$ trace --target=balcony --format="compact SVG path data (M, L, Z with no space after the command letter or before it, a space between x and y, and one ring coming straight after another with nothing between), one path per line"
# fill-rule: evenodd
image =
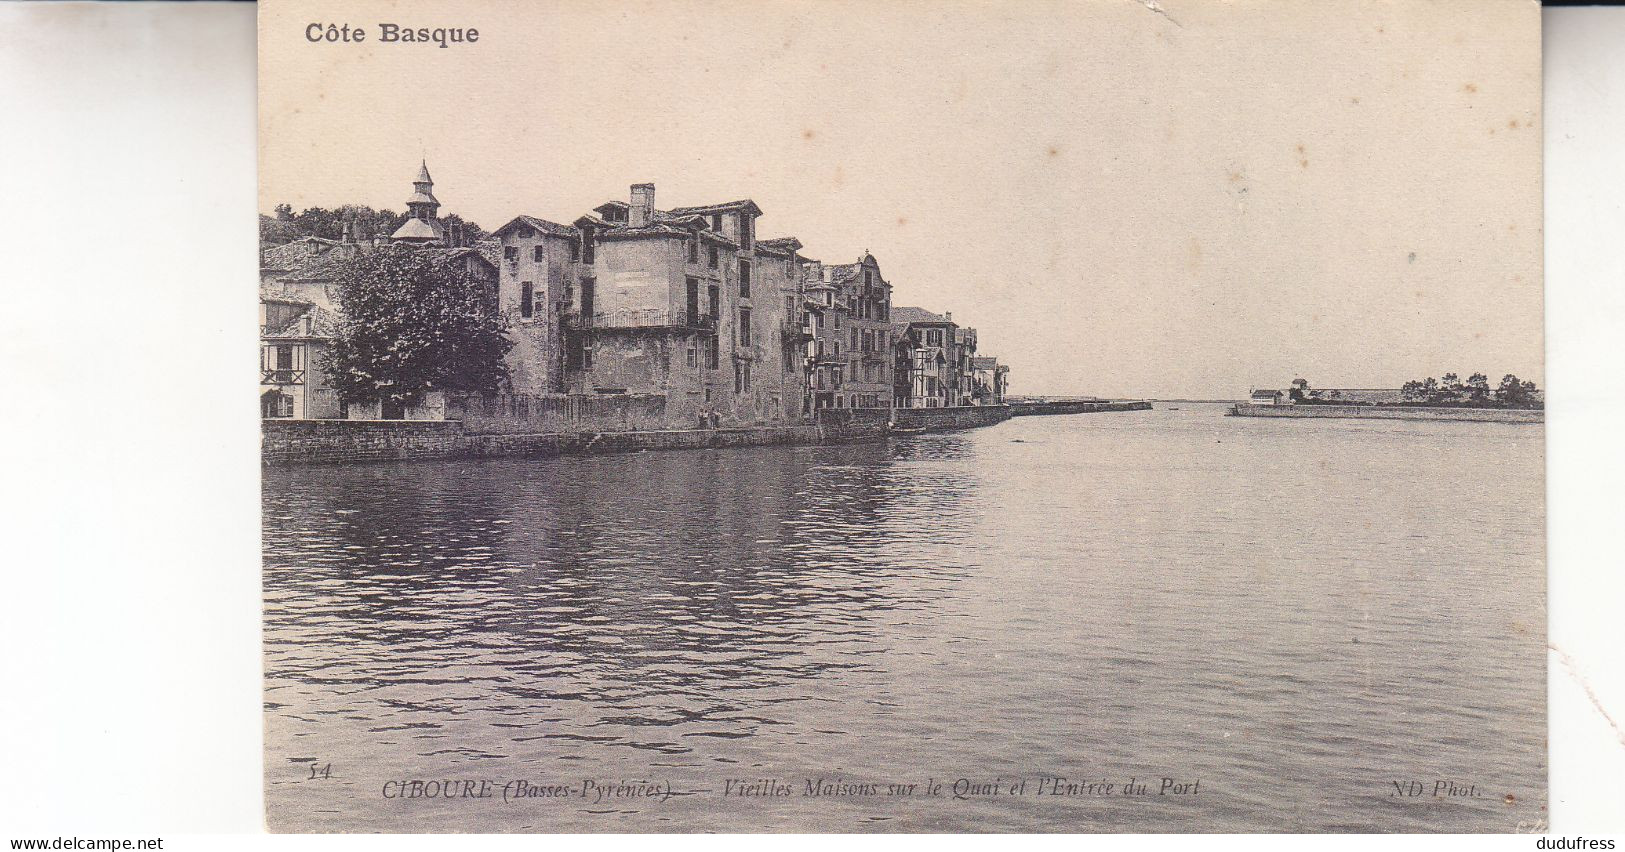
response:
M273 370L262 370L262 384L276 384L280 385L303 384L305 380L305 370L275 369Z
M781 340L784 345L793 345L808 342L814 339L814 335L810 326L797 323L785 322L779 322L779 329Z
M715 318L702 312L672 311L661 309L624 309L615 311L597 312L589 315L576 311L567 312L563 317L563 323L566 327L578 330L681 329L715 332L717 323Z

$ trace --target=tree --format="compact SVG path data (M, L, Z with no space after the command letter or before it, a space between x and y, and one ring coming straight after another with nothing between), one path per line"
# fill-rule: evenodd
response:
M1440 379L1437 402L1451 402L1459 400L1465 394L1465 389L1458 375L1453 372L1448 372Z
M1412 380L1404 383L1401 388L1402 398L1408 402L1423 402L1427 401L1426 392L1424 383L1416 380Z
M465 220L457 214L450 214L442 219L442 224L455 246L472 246L480 240L487 236L486 232L473 222Z
M488 291L459 264L446 262L445 251L393 246L347 259L334 277L340 288L343 319L324 365L333 386L346 402L395 402L405 405L418 404L430 389L488 393L496 392L509 376L503 357L513 344L506 335L507 323L495 310Z
M280 204L275 207L276 218L294 223L301 236L311 236L336 240L342 238L345 224L351 224L354 239L363 242L392 235L408 219L408 214L387 209L375 210L369 206L345 204L333 209L312 206L295 215L288 204ZM441 225L451 237L453 246L472 246L489 234L475 224L454 213L441 217Z
M1467 393L1470 401L1475 404L1487 404L1491 394L1487 376L1480 372L1475 372L1468 379L1466 385Z
M1497 404L1508 407L1536 407L1540 404L1538 388L1533 381L1521 381L1515 375L1507 374L1500 383L1494 394Z
M1296 402L1300 402L1304 400L1309 390L1309 383L1306 379L1300 378L1295 378L1291 383L1291 388L1289 392L1290 398Z

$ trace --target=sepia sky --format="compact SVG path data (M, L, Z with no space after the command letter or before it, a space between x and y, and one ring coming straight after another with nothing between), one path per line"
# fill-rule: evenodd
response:
M266 0L260 4L261 209L352 203L402 210L420 157L426 154L443 207L491 229L522 213L566 223L638 182L656 182L659 208L749 197L761 205L760 237L798 236L807 256L844 264L872 251L894 287L894 303L948 312L979 331L981 351L1012 366L1012 393L1234 398L1302 376L1318 387L1385 387L1450 371L1542 379L1539 5L1531 0L1440 2L941 2L385 3ZM478 28L474 45L379 44L378 23ZM307 24L356 23L369 31L364 44L307 43Z

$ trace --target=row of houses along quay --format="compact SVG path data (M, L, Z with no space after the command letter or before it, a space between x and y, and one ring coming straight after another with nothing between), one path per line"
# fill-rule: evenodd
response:
M851 263L827 263L803 255L796 237L758 238L759 207L749 199L660 210L654 184L632 184L627 200L609 200L568 224L521 214L472 244L458 246L457 221L443 220L426 161L421 166L407 202L408 217L392 234L359 240L348 223L339 239L261 233L261 410L266 421L267 453L289 455L316 437L348 447L359 439L379 445L382 457L409 456L390 437L421 432L448 454L511 452L494 442L470 450L469 436L734 430L771 427L761 442L809 438L792 427L819 427L818 440L838 430L956 428L1006 419L1009 368L979 350L977 330L946 313L893 304L893 285L868 251ZM347 260L382 251L419 251L435 263L459 266L489 293L490 309L508 317L507 377L497 394L464 395L431 391L412 404L342 399L322 367L343 318L337 279ZM364 428L343 423L376 421L455 422L458 427Z

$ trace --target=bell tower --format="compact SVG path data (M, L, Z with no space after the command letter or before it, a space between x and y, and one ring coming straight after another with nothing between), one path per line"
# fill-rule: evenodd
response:
M414 182L414 193L406 204L412 217L425 222L433 222L437 217L437 212L440 204L433 194L433 182L424 160L420 165L420 170Z

